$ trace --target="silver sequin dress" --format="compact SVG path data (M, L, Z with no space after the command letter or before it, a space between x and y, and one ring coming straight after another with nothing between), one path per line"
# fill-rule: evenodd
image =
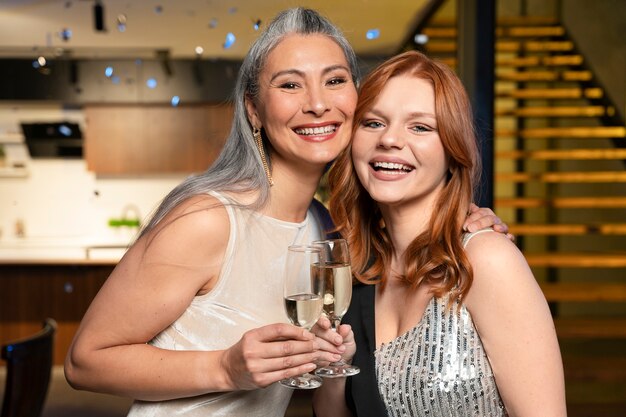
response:
M458 301L454 303L450 309L446 309L447 297L431 299L420 322L413 329L375 350L375 367L380 395L385 405L389 416L465 417L469 416L486 417L507 416L506 410L502 402L489 361L470 314L463 305L458 311Z

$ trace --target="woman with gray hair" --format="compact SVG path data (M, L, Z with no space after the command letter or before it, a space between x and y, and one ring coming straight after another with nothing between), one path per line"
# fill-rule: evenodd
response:
M288 246L321 238L320 203L310 203L327 165L349 144L357 95L355 86L358 74L354 52L338 29L315 11L297 8L281 12L258 38L242 63L235 92L235 113L231 132L218 159L206 172L182 182L164 200L154 216L109 277L83 318L67 357L64 372L73 387L136 398L130 416L283 416L292 391L274 382L313 370L317 363L339 360L342 339L338 336L337 347L314 337L312 333L286 323L282 292L282 273ZM474 213L481 227L494 222L492 211Z

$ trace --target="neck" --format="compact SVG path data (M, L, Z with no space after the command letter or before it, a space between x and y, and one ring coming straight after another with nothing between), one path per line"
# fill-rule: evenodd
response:
M431 216L436 199L436 195L431 198L422 199L405 204L396 205L392 206L388 205L380 205L381 212L389 235L394 247L394 257L398 265L402 264L401 259L404 255L405 251L414 239L429 228Z
M312 168L307 170L305 167L298 167L294 169L287 169L279 164L273 166L272 173L274 184L270 190L270 200L267 206L263 210L264 214L282 220L292 222L300 222L304 220L309 207L319 184L319 181L323 173L323 167Z

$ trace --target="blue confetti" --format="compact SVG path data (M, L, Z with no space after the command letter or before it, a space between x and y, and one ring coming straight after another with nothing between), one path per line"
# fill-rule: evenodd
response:
M223 45L224 49L228 49L229 48L235 43L236 39L235 35L234 34L229 32L230 33L227 33L225 41Z
M117 18L117 27L119 32L125 32L126 30L126 28L127 18L125 14L119 14Z
M163 11L163 7L160 5L158 5L154 7L154 13L159 14L161 14Z
M105 75L108 79L109 78L113 75L113 67L109 66L105 68Z
M72 30L70 29L65 28L61 30L60 34L63 41L67 41L71 39L72 35Z
M64 124L61 124L58 128L59 134L60 132L63 136L68 137L72 135L72 129L68 126Z
M120 77L118 76L115 76L111 77L111 80L113 84L119 84L120 82Z
M209 25L210 28L214 28L217 27L218 23L218 19L214 18L210 20Z
M146 82L147 87L151 89L153 89L157 87L157 80L153 78L149 78Z
M377 39L380 35L380 30L378 29L371 29L366 32L366 38L369 40Z
M171 99L171 105L174 107L178 106L178 105L180 102L180 97L178 96L173 96Z
M255 31L258 31L260 29L261 21L261 19L258 19L254 22L253 27Z

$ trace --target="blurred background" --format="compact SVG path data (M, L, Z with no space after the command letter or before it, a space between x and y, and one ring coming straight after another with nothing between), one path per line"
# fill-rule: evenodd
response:
M60 365L84 311L144 221L165 194L188 175L205 170L219 152L230 125L232 110L229 100L241 59L265 24L281 9L298 5L316 8L341 27L356 51L364 74L380 61L405 50L418 49L445 62L459 73L472 99L483 152L483 178L476 202L490 207L509 224L551 306L564 358L569 416L623 416L626 409L626 111L626 4L621 0L347 0L343 1L165 0L0 0L0 344L36 333L47 316L57 320L53 375L43 416L125 416L131 400L73 391L65 384ZM308 393L296 393L288 416L310 415ZM0 362L0 394L7 369ZM327 192L323 184L317 196L324 201Z

